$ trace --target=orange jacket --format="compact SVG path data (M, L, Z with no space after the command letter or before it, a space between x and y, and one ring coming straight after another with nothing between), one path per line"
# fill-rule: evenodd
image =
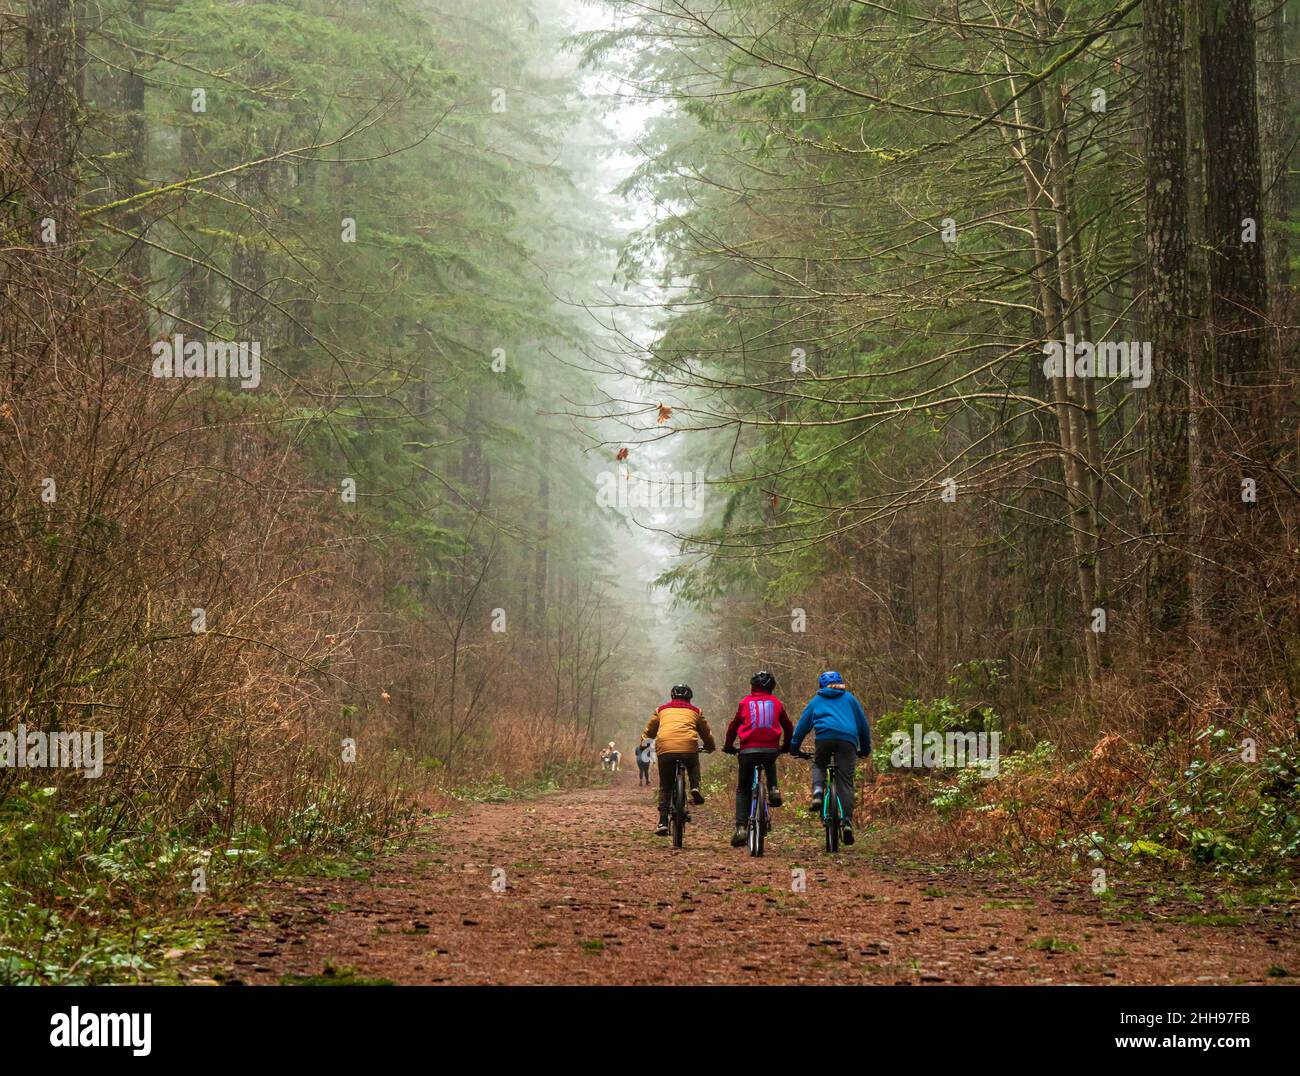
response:
M642 737L655 739L658 754L693 753L698 751L697 737L702 740L707 750L713 750L715 745L711 731L700 710L684 700L673 700L657 709L642 733Z

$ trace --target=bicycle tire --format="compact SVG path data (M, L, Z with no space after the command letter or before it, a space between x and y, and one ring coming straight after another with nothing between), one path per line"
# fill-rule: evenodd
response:
M751 815L749 841L749 852L752 857L761 857L764 851L765 825L768 804L766 782L760 774L756 774L756 788L751 809Z
M676 771L673 797L672 842L674 849L683 847L686 807L685 773L680 763Z
M826 776L826 785L823 816L825 831L826 852L833 853L837 852L839 847L841 826L839 798L835 789L834 780L835 774L833 769L828 768Z

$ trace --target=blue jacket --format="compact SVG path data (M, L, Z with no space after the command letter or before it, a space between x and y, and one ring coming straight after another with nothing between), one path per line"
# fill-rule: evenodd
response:
M846 689L829 687L819 690L807 704L794 730L790 743L792 750L797 749L810 730L815 730L818 740L831 739L851 742L861 753L870 751L871 740L870 729L861 706L855 696Z

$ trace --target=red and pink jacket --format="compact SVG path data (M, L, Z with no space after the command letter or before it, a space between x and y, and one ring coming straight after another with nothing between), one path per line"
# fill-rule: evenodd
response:
M731 748L739 738L739 749L778 749L789 742L794 728L784 706L778 698L768 693L754 692L742 699L726 731L726 747Z

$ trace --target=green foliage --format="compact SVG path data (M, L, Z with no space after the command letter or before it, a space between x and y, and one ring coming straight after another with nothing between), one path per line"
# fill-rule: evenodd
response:
M976 768L963 768L958 773L955 783L944 786L930 800L931 806L946 820L961 811L970 809L977 804L980 792L986 780L982 772Z
M220 834L177 825L159 829L143 821L127 831L120 826L123 804L67 811L56 788L20 783L0 803L0 844L7 852L0 865L0 984L56 983L87 984L167 977L160 952L173 947L194 947L210 931L205 921L192 918L191 869L203 866L209 892L230 895L251 882L293 870L296 858L329 854L358 855L383 844L386 835L372 813L360 809L338 812L323 809L336 790L318 788L318 799L293 812L274 838L260 825L244 826L227 841ZM147 820L147 796L134 803L136 816Z
M894 748L890 738L899 733L912 743L917 727L922 738L931 732L943 737L948 733L989 733L1001 731L1001 722L990 706L965 706L946 696L929 700L907 699L901 708L881 715L873 721L873 762L879 772L886 772L893 767L890 758ZM954 762L945 755L940 768L950 767Z
M1092 807L1073 829L1063 826L1045 853L1056 852L1078 861L1100 863L1108 861L1157 869L1198 867L1226 879L1261 880L1300 862L1300 743L1293 739L1267 748L1255 761L1244 758L1240 738L1221 726L1210 725L1197 736L1198 750L1205 753L1178 769L1172 762L1176 749L1170 741L1134 747L1136 761L1129 779L1119 786L1114 802L1091 794ZM1086 776L1086 760L1061 760L1055 746L1044 739L1030 751L1011 752L1001 758L997 777L987 781L977 770L966 770L931 798L930 805L945 819L964 811L996 809L1011 817L1027 815L1044 807L1044 789L1071 788L1076 776ZM941 706L936 713L913 710L940 725L953 722L953 711Z
M1078 952L1079 944L1052 937L1037 938L1028 944L1029 949L1054 953L1071 952Z
M280 980L280 984L286 986L389 986L394 985L392 980L381 978L367 978L360 975L355 968L349 966L337 967L327 964L319 975L286 975Z
M1300 859L1300 744L1271 746L1258 761L1244 761L1240 746L1225 728L1209 726L1197 737L1209 750L1209 759L1193 758L1167 797L1153 799L1134 810L1131 816L1117 820L1118 848L1128 852L1147 842L1181 849L1193 862L1218 872L1251 875L1283 861ZM1144 835L1136 841L1127 836L1138 831Z

